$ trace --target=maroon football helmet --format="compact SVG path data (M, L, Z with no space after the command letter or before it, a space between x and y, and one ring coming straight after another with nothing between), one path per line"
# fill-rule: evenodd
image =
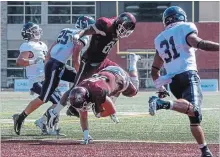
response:
M136 23L136 19L135 18L131 13L125 12L121 14L116 18L116 19L114 23L115 27L116 27L116 31L117 35L121 38L127 37L134 31Z
M95 104L88 101L89 99L89 93L87 89L83 87L76 87L72 89L69 95L69 97L70 103L72 107L77 108L75 109L85 112L83 111L88 111L92 106L93 105Z

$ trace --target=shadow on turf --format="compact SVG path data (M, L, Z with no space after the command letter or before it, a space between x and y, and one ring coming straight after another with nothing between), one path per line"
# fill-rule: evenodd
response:
M1 136L1 140L20 140L22 138L28 141L31 140L32 139L35 140L42 140L46 138L51 138L51 139L53 138L60 139L63 137L57 136L52 136L42 135L30 134L26 134L24 135L3 135ZM30 136L31 138L30 140ZM25 138L26 137L28 138Z
M34 140L15 140L10 139L6 140L2 140L1 143L28 143L30 145L80 145L79 141L50 141Z

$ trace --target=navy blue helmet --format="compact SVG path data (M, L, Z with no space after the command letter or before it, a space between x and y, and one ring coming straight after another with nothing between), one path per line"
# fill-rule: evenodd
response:
M39 27L40 26L32 22L27 22L29 23L24 24L22 30L21 29L21 34L24 40L28 40L28 41L32 39L37 39L39 40L42 34L42 29Z
M177 6L172 6L168 8L164 11L163 16L163 20L164 26L168 26L169 24L177 22L182 21L186 22L187 21L187 17L185 11L181 8Z
M78 18L75 24L75 27L80 29L84 29L88 27L90 25L95 24L95 21L93 17L89 16L82 16L78 17Z

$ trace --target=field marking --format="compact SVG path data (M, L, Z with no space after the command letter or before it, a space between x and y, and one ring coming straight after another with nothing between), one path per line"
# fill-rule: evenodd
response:
M152 144L193 144L197 145L197 143L195 142L189 141L191 142L176 142L178 141L173 142L157 141L140 140L93 140L93 142L98 142L115 143L144 143L149 144L147 143ZM58 142L81 142L82 140L71 138L72 139L68 139L62 138L64 139L58 138L61 136L49 136L52 137L58 137L55 139L56 138L51 139L53 138L36 139L12 139L14 138L10 139L1 139L2 142L6 142L21 141L28 142L28 141L32 142L43 141L53 142L51 141ZM208 143L211 144L218 144L219 146L219 143Z
M130 111L126 112L116 112L116 115L124 116L128 116L143 115L149 115L149 113L147 113L147 109L149 108L146 108L146 112L128 112ZM214 111L219 112L220 108L220 107L218 108L202 108L202 111ZM15 112L0 112L0 115L9 115L9 114L13 115ZM65 112L61 112L60 115L62 116L66 116L66 113ZM94 115L91 110L89 113L89 115ZM116 107L117 109L117 104Z
M136 113L126 114L128 112L123 113L122 111L123 114L121 114L125 116L124 117L120 117L120 119L123 118L139 117L143 117L148 116L150 115L146 113L139 113L138 111L136 115ZM9 119L5 118L7 119L1 119L0 125L1 124L13 124L13 119ZM79 119L70 119L72 120L65 119L67 120L62 120L59 122L79 122ZM89 118L89 121L98 120L105 120L109 117L102 118L98 118L94 117L95 118ZM29 123L34 122L38 119L25 119L25 124L26 122ZM89 115L93 115L93 113L89 113ZM65 113L64 115L66 115Z

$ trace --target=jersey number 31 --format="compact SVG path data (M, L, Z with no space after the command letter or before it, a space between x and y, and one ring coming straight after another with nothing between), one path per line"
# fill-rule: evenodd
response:
M163 40L160 44L160 48L163 48L165 45L165 52L168 56L168 57L164 59L166 63L167 63L171 62L172 58L173 60L179 57L180 55L177 51L175 45L174 40L172 35L169 40L169 43L167 40ZM170 49L170 44L172 48L173 55L171 54Z

